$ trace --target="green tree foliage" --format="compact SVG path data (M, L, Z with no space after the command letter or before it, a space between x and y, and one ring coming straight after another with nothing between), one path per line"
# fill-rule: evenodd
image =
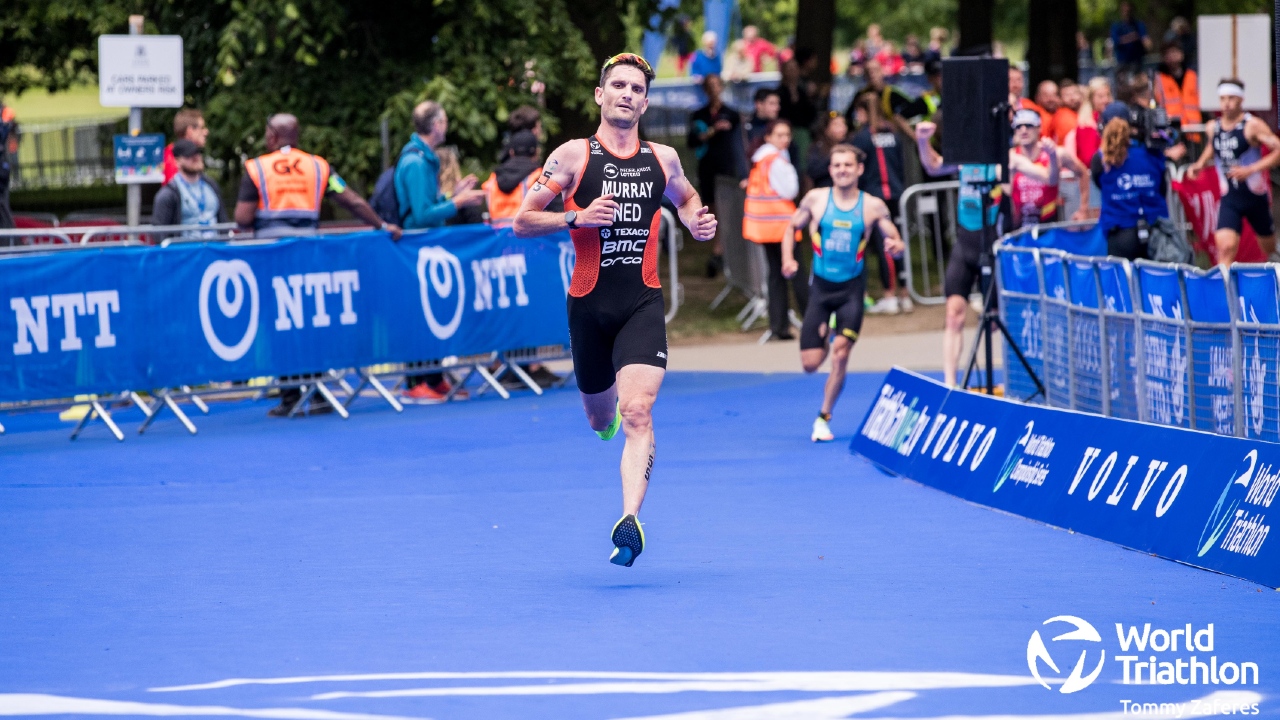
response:
M590 113L597 61L570 14L567 0L430 0L138 0L110 3L93 0L9 0L0 11L0 69L0 93L16 92L38 83L57 90L96 70L96 35L127 32L127 15L137 13L147 17L146 32L184 36L187 104L204 109L210 128L210 154L231 162L262 152L262 133L266 118L274 112L293 112L303 122L302 146L327 157L350 180L367 187L381 168L380 120L389 119L395 151L408 138L412 105L424 98L440 99L451 116L451 138L466 155L487 161L495 156L506 115L518 105L537 101L531 91L534 79L545 83L549 112L543 124L554 130L559 115ZM147 125L164 131L173 113L148 111Z

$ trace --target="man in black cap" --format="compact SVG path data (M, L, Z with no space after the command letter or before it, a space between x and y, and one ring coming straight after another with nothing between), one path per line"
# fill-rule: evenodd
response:
M218 188L204 173L203 155L199 146L189 139L181 139L172 144L172 154L180 171L161 188L154 199L152 221L156 225L186 225L207 226L227 221L227 213ZM183 237L200 237L211 232L192 229L181 232Z
M541 165L539 160L540 146L537 136L531 131L523 130L514 133L508 141L503 159L491 175L481 186L485 193L488 206L489 222L494 228L508 228L512 226L514 217L530 187L537 179Z

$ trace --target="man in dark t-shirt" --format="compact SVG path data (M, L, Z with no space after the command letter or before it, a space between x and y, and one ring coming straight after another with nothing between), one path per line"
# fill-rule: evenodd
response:
M905 160L902 146L891 121L883 116L875 96L868 94L861 97L859 103L869 120L852 138L851 144L866 154L865 169L858 182L859 189L884 201L888 207L891 218L897 218L899 201L905 186ZM873 314L894 314L911 311L913 306L903 281L905 277L904 268L884 251L883 240L879 232L873 232L870 245L879 262L879 275L886 294L868 311Z

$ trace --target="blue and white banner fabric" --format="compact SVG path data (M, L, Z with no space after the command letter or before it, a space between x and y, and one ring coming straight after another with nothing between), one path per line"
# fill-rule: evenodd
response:
M29 400L313 372L383 363L429 360L526 347L568 344L565 298L574 258L568 236L519 241L510 231L473 225L408 235L397 243L381 232L297 238L262 244L182 244L164 248L119 248L0 259L0 292L8 301L8 311L0 314L0 394L0 401Z
M1018 403L962 391L953 391L933 380L897 369L890 371L850 448L890 471L971 501L1174 560L1240 577L1272 587L1280 587L1280 552L1275 543L1268 544L1270 508L1280 489L1280 445Z

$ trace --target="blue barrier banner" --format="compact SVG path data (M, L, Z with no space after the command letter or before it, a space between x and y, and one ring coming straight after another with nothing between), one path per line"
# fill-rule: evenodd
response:
M975 502L1173 560L1237 576L1272 587L1280 587L1280 549L1266 543L1270 531L1269 510L1280 488L1280 445L1016 403L979 394L950 390L936 381L898 369L889 372L850 448L891 472Z
M520 348L569 344L565 299L574 257L567 235L520 241L509 231L471 225L405 236L398 244L382 231L291 239L261 244L182 244L161 248L120 248L0 259L0 292L8 297L9 313L0 313L0 376L0 401L30 400L296 374L392 362L410 362Z
M1014 235L1003 242L1018 247L1053 249L1060 250L1073 255L1088 256L1107 256L1107 248L1106 239L1096 225L1083 230L1075 230L1064 228L1053 228L1040 233L1034 237L1030 231Z

